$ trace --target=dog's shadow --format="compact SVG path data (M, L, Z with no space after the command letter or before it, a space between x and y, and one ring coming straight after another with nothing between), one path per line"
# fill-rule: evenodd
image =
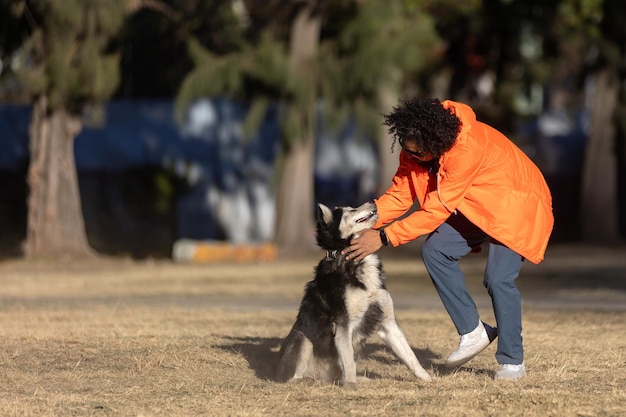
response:
M279 349L283 339L279 338L247 337L227 337L228 342L216 347L231 352L235 351L243 355L250 367L258 378L275 381L275 367L279 357ZM379 343L367 343L361 353L361 361L369 360L388 365L396 364L400 362L386 345ZM442 363L440 355L429 349L417 349L412 349L420 363L428 372L443 375L451 374L455 371L448 368ZM368 378L380 378L381 376L374 373L368 372Z
M279 349L282 339L278 338L248 337L228 337L229 342L218 346L217 347L230 352L234 351L242 354L257 377L261 379L275 380L275 365L279 357Z

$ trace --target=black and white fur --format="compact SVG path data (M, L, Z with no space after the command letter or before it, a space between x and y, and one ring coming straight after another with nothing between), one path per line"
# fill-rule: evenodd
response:
M432 378L422 367L397 323L391 297L385 286L385 278L379 257L373 253L358 263L348 260L340 253L358 233L373 226L377 222L376 205L370 202L357 208L339 207L332 210L320 203L317 207L317 244L328 253L316 266L314 279L307 284L295 324L281 346L276 376L278 381L291 382L307 377L327 382L340 383L346 386L356 386L357 382L355 358L355 348L357 356L367 337L376 332L417 378L428 381Z

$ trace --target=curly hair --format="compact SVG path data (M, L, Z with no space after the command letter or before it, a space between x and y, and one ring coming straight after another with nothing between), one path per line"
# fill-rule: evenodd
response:
M436 160L445 152L450 149L455 142L461 127L461 120L448 109L444 108L439 100L433 98L406 101L394 108L391 113L384 115L384 125L388 126L388 131L395 137L390 149L393 151L396 140L410 141L415 143L420 150L432 154Z

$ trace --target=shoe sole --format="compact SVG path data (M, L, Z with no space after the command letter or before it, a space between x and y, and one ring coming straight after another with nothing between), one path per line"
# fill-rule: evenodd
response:
M491 342L488 342L486 345L470 355L459 358L453 361L448 361L446 362L446 366L451 367L457 367L466 363L475 357L488 347Z

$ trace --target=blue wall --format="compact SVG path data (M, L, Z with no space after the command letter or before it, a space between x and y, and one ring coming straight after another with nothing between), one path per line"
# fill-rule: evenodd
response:
M146 169L162 171L177 184L175 200L172 238L224 239L236 242L263 241L270 239L273 230L274 212L273 186L274 182L273 163L279 151L278 109L271 108L256 135L245 140L242 134L242 124L248 109L243 105L223 98L197 101L188 113L186 122L180 127L174 120L174 105L172 101L111 102L106 107L106 121L102 127L86 125L75 141L75 154L83 198L83 207L87 223L97 223L107 216L112 217L105 228L118 227L132 230L137 214L128 209L129 204L136 206L142 202L127 202L134 196L138 198L142 188L141 177ZM315 180L316 200L329 205L357 204L373 196L377 176L375 148L351 122L338 131L325 128L320 116L316 133L317 150ZM28 131L30 107L0 106L0 174L8 179L8 173L25 172L28 162ZM97 234L98 227L87 224L88 231ZM13 204L6 196L0 206Z

